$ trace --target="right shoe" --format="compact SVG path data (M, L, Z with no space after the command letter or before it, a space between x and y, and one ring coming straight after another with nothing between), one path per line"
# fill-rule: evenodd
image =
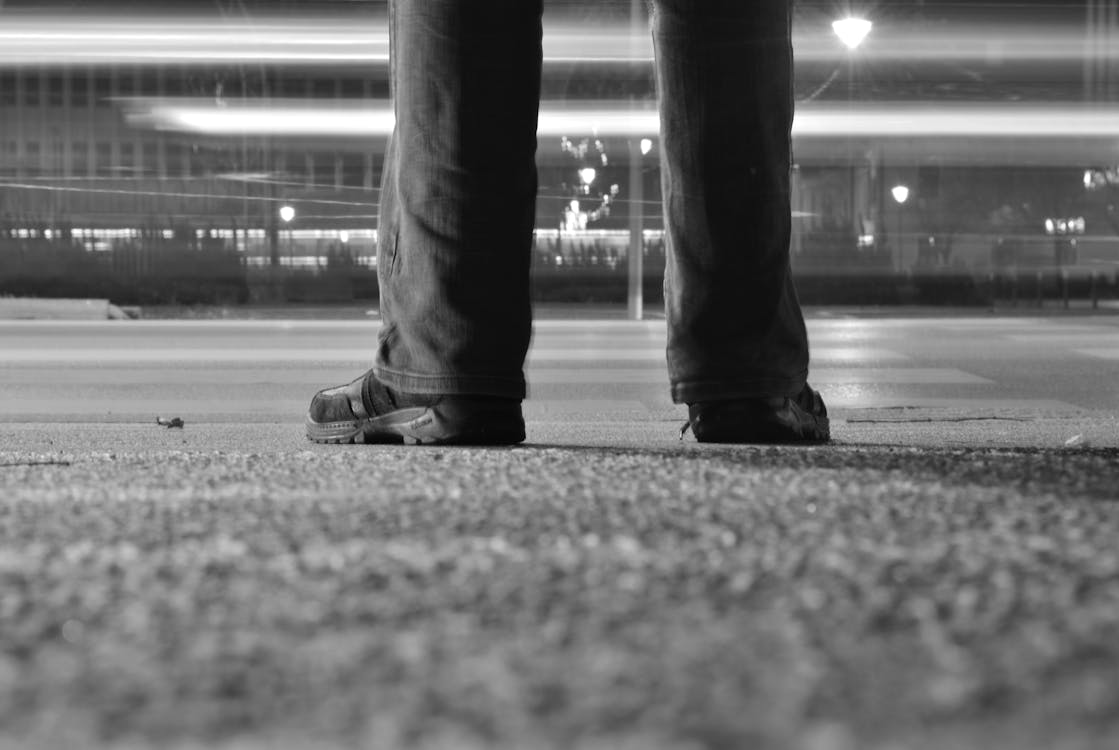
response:
M699 443L777 444L818 444L830 441L830 425L825 404L817 391L806 385L795 397L758 398L696 402L688 405L689 419L681 431L681 439L690 427Z
M311 441L322 443L393 443L445 445L508 445L524 442L525 426L519 400L481 396L442 394L409 394L393 391L379 382L370 370L349 384L318 391L312 400L305 422L306 434Z

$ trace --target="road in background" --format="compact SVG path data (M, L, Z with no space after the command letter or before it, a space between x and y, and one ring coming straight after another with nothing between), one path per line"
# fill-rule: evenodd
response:
M372 321L257 320L253 321L212 321L0 322L0 420L11 422L151 422L158 416L178 416L194 422L300 422L312 394L320 388L348 381L369 367L380 323ZM876 410L958 413L980 418L1119 414L1119 316L893 318L817 315L808 322L812 347L811 382L822 391L834 415L841 419ZM664 321L580 320L538 320L528 363L530 394L525 413L530 422L605 420L655 421L679 418L685 413L668 398Z

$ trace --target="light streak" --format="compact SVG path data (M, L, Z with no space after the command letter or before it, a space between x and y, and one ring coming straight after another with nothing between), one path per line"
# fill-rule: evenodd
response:
M793 136L804 139L945 137L950 138L1094 138L1115 140L1119 134L1119 105L1088 106L1059 104L949 104L937 102L860 104L853 111L843 102L801 104L793 122ZM216 106L211 100L136 99L123 100L128 121L136 126L209 135L248 135L362 137L387 137L395 123L389 102L369 104L358 102L316 106L276 100L274 104ZM545 104L541 106L537 133L542 138L588 132L603 136L655 136L660 128L657 113L652 108L635 109L622 102Z
M387 63L389 47L385 18L365 16L320 18L274 17L242 19L186 17L111 18L34 15L0 12L0 66L29 65L290 63L316 65ZM1081 25L1046 27L1009 23L984 25L962 24L926 28L879 23L855 53L861 63L981 61L991 63L1119 60L1119 45L1092 42ZM595 27L565 21L546 24L543 42L545 62L648 63L654 58L650 34L632 35L627 22ZM843 63L852 53L841 44L826 22L816 27L801 26L794 30L794 45L798 61Z

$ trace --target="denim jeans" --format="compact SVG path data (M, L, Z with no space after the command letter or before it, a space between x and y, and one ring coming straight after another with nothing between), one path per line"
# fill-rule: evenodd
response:
M542 58L541 0L391 0L390 5L391 70L396 126L387 153L380 204L378 263L383 324L373 371L390 388L408 392L471 394L521 399L527 394L523 367L531 336L529 272L537 183L535 158ZM667 357L672 397L676 403L796 394L807 380L808 348L805 326L790 275L790 133L793 110L789 0L653 0L652 22L659 103L667 260L665 287L668 340Z

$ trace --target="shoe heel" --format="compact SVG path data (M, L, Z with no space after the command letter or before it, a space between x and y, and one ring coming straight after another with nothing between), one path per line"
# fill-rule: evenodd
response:
M525 438L525 428L520 402L495 403L489 400L459 399L449 399L434 406L410 424L406 440L410 437L421 443L465 444L482 445L507 445L523 442Z

